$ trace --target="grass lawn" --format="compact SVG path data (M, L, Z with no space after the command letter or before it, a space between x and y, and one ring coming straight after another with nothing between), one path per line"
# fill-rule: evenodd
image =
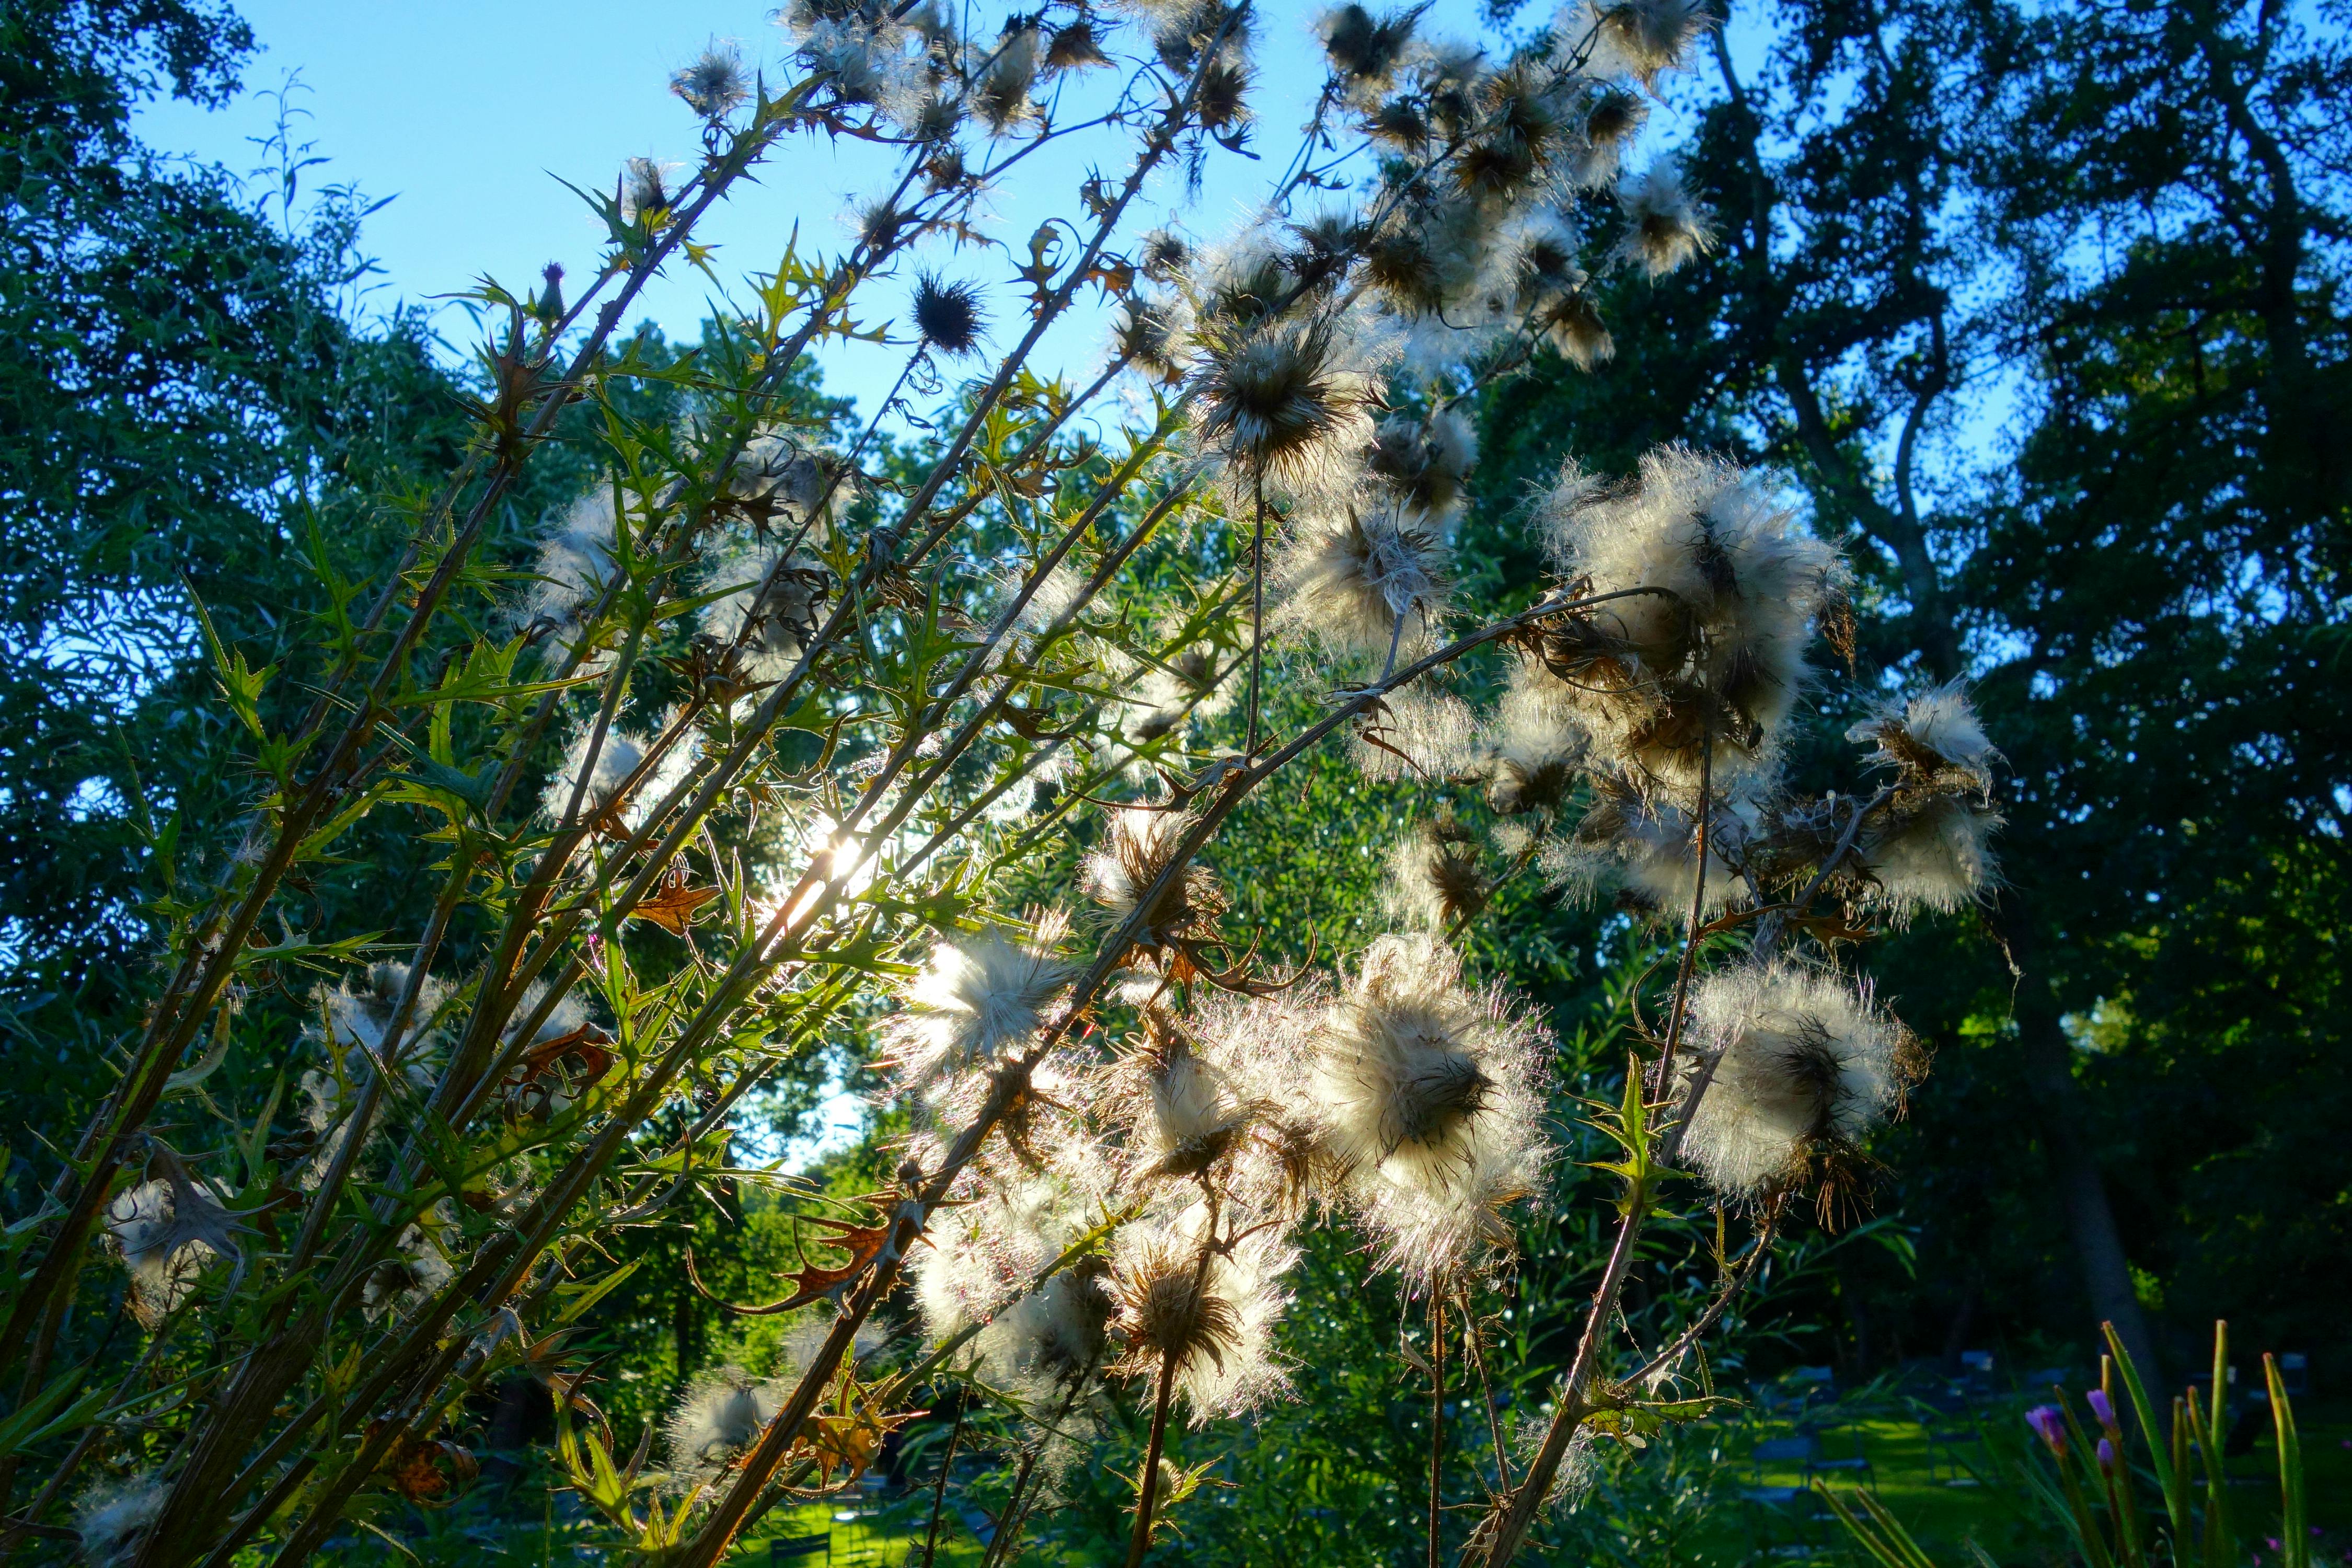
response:
M2014 1479L2021 1464L2048 1465L2024 1427L2021 1413L2029 1400L1988 1401L1970 1419L1938 1420L1938 1432L1972 1427L1984 1433L1982 1442L1930 1446L1927 1426L1904 1415L1863 1415L1832 1431L1824 1450L1831 1458L1853 1454L1857 1436L1879 1499L1944 1568L1974 1568L1971 1542L2000 1565L2050 1563L2061 1542L2029 1491ZM896 1503L857 1510L834 1504L812 1505L768 1520L730 1559L730 1563L890 1568L919 1563L930 1494L921 1488ZM1835 1521L1800 1500L1786 1509L1740 1502L1706 1541L1702 1554L1710 1563L1793 1562L1814 1557L1861 1562ZM2311 1523L2326 1532L2335 1558L2352 1543L2352 1402L2307 1401L2298 1408ZM2230 1461L2231 1507L2239 1533L2267 1559L2264 1538L2276 1535L2279 1490L2274 1443L2266 1429L2252 1452ZM941 1568L975 1568L983 1552L972 1527L951 1504L943 1516L935 1563ZM1743 1487L1800 1487L1807 1479L1797 1464L1755 1464L1743 1456L1737 1478ZM831 1551L772 1560L771 1540L823 1534ZM1749 1441L1733 1450L1745 1457L1751 1443L1790 1435L1792 1426L1755 1423ZM1820 1478L1822 1484L1845 1490L1862 1479L1853 1471L1838 1471ZM2151 1486L2142 1491L2149 1528L2161 1510Z

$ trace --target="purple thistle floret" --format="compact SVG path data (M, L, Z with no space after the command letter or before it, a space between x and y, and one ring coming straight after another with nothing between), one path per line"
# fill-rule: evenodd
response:
M2056 1405L2044 1405L2035 1406L2027 1412L2025 1418L2055 1456L2063 1457L2065 1451L2066 1436L2063 1415Z
M2101 1426L2110 1433L2116 1432L2118 1426L2113 1405L2104 1389L2095 1389L2088 1392L2087 1400L2093 1414Z

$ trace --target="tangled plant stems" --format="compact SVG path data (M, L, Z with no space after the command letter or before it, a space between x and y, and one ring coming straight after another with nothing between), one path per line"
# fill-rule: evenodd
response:
M1992 753L1957 688L1916 694L1861 728L1867 792L1801 796L1779 765L1814 641L1851 637L1842 563L1793 521L1769 478L1675 448L1613 479L1567 466L1536 510L1555 577L1528 609L1478 626L1454 604L1454 542L1477 446L1460 405L1543 352L1594 367L1612 353L1592 271L1668 272L1714 242L1672 164L1621 169L1652 90L1710 26L1687 0L1580 3L1507 58L1421 36L1419 12L1324 16L1330 76L1259 217L1210 247L1142 222L1153 173L1250 142L1256 12L1222 0L1135 0L1114 14L1064 1L970 33L942 7L801 4L782 16L782 86L717 44L670 83L701 129L691 163L634 159L598 207L610 244L585 288L480 295L504 315L467 454L362 616L324 616L302 680L213 649L261 780L250 835L207 891L170 908L167 974L117 1089L10 1231L5 1355L42 1489L1 1529L80 1536L85 1557L158 1568L310 1557L368 1489L438 1499L470 1468L451 1421L494 1378L548 1389L570 1479L620 1558L702 1568L775 1505L846 1485L934 1379L1023 1434L1000 1561L1097 1415L1129 1397L1151 1409L1128 1553L1137 1563L1202 1478L1166 1457L1171 1424L1241 1416L1289 1392L1278 1339L1301 1227L1343 1215L1426 1310L1432 1395L1430 1561L1441 1553L1444 1395L1489 1362L1473 1293L1511 1260L1518 1217L1552 1190L1552 1037L1505 983L1470 974L1456 942L1522 869L1685 925L1665 1015L1601 1126L1622 1145L1619 1232L1542 1447L1515 1477L1490 1398L1494 1501L1472 1550L1507 1562L1597 1417L1680 1418L1689 1404L1653 1397L1754 1272L1798 1194L1835 1215L1919 1064L1907 1037L1831 945L1976 898L1992 874ZM619 1444L565 1335L619 1279L604 1245L733 1179L729 1124L744 1099L831 1034L883 1012L882 1091L909 1119L892 1187L863 1208L802 1215L807 1254L756 1313L797 1317L779 1366L690 1368L661 1446ZM1393 930L1329 964L1276 971L1203 853L1254 790L1343 733L1370 777L1414 783L1429 810L1394 848ZM898 158L834 259L789 252L689 363L664 370L613 347L635 294L785 137L866 140ZM1641 1232L1685 1151L1726 1212L1753 1218L1750 1256L1668 1351L1622 1382L1609 1328ZM420 822L446 850L428 910L404 931L261 937L361 820ZM1132 148L1024 247L950 248L988 232L988 191L1050 142L1118 132ZM515 562L483 560L489 520L577 403L601 478ZM906 356L890 397L856 428L810 409L793 369L840 338L878 336ZM1032 354L1087 289L1119 307L1108 363L1080 389L1039 380ZM191 1090L291 1037L282 1093L233 1117ZM1066 899L1000 908L998 889L1038 878L1068 816L1101 813ZM1275 683L1338 668L1322 719L1282 735ZM929 1354L879 1334L875 1311L910 1283ZM1504 693L1484 712L1464 659L1501 654ZM110 1402L77 1394L92 1365L128 1361ZM630 382L674 393L674 416L633 414ZM878 438L902 415L928 435L902 449Z

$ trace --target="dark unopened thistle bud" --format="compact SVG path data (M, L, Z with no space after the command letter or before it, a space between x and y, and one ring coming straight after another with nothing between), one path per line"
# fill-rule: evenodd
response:
M530 313L542 323L551 327L561 321L565 311L562 285L565 269L558 263L551 261L542 269L543 288L530 304Z
M695 112L707 120L719 120L743 100L748 91L740 52L732 43L714 39L696 60L672 75L670 87Z
M1331 66L1349 89L1385 87L1403 57L1418 17L1418 11L1393 13L1376 19L1365 6L1351 3L1326 14L1318 26Z
M915 323L923 342L950 357L961 357L976 352L984 326L977 285L969 282L945 282L933 273L919 278L912 310Z

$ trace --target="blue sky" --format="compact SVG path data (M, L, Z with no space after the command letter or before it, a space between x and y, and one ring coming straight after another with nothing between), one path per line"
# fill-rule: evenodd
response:
M777 67L782 40L765 6L736 0L577 0L561 6L512 0L413 0L399 5L243 0L262 50L245 71L246 93L221 111L170 101L143 110L138 131L150 146L245 172L257 166L276 117L271 93L297 75L298 136L329 161L305 176L314 183L350 183L372 199L393 198L367 225L364 247L383 264L375 310L461 289L485 273L510 286L530 286L546 262L559 259L576 279L591 271L602 228L560 180L607 189L623 160L636 154L685 163L696 151L695 119L667 89L667 77L715 37L739 41L748 61ZM789 142L750 190L708 226L722 279L772 268L798 226L803 247L837 247L852 195L872 184L884 166L873 149ZM1310 24L1320 5L1272 4L1266 6L1256 100L1265 164L1217 157L1197 197L1173 174L1147 195L1204 236L1229 228L1292 150L1323 74ZM1018 238L1060 205L1092 162L1118 159L1117 144L1083 139L1030 160L992 199L1004 232ZM672 335L693 336L711 297L709 280L682 268L651 287L644 312ZM898 355L855 349L826 364L828 386L871 404L897 372ZM1094 310L1055 331L1043 349L1047 366L1082 374L1098 353L1106 320ZM1477 36L1475 0L1438 0L1426 25L1457 37ZM436 324L457 352L472 337L462 311L441 308Z

